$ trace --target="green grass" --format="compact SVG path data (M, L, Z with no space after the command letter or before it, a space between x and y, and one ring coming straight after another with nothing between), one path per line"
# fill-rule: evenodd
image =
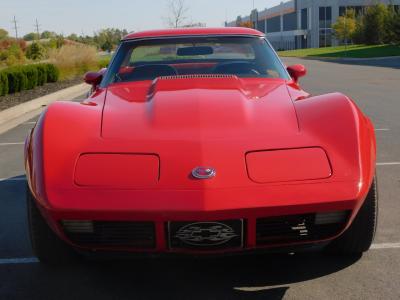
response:
M345 57L356 58L370 58L379 57L396 56L400 56L400 45L391 45L349 45L346 51L344 46L321 48L314 48L277 52L282 57L314 57L341 58Z

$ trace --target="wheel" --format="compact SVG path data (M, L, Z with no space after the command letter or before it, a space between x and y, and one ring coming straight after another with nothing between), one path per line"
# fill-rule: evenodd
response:
M378 213L378 193L377 180L375 175L373 182L366 198L355 219L349 228L338 238L329 244L326 249L328 253L332 254L353 255L359 255L369 250L374 239L377 227Z
M33 196L28 186L26 193L27 199L28 220L29 232L33 253L42 263L50 265L61 265L69 263L77 259L77 254L51 230L38 209Z

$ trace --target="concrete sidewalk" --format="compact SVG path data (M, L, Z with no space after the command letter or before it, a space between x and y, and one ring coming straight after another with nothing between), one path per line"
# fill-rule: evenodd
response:
M31 100L27 102L23 103L2 111L0 111L0 134L5 132L34 117L42 112L46 106L55 101L66 100L71 100L83 94L91 88L87 84L83 83L75 86L70 87L42 97Z

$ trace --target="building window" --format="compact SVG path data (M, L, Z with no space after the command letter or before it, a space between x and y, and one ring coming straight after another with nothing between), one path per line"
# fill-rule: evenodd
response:
M365 7L361 6L340 6L339 9L339 14L340 16L344 16L346 13L346 11L351 9L354 10L356 18L357 17L363 15L363 14Z
M326 18L325 23L326 21L326 27L324 28L331 28L332 26L332 8L330 7L326 7Z
M305 30L308 29L308 9L306 8L301 10L301 29Z
M332 29L323 29L319 31L319 46L322 47L328 47L332 46Z
M297 14L298 13L294 12L292 13L291 13L283 15L283 31L289 31L296 30L297 28Z
M332 8L330 7L320 7L319 10L319 46L322 47L328 47L332 45Z
M267 20L267 31L268 33L279 32L281 31L280 26L281 28L280 20L280 16L276 16L278 17L274 17Z
M320 30L322 28L326 28L325 23L326 16L325 13L325 7L320 7L319 10L319 26Z
M266 32L265 29L265 20L259 20L258 23L257 30L258 30L265 33Z

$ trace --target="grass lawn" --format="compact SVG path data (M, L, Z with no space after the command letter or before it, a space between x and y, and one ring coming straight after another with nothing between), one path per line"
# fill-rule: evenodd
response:
M347 54L345 50L345 46L318 48L303 49L287 51L282 51L278 52L279 56L284 57L324 57L339 58L343 57L358 58L370 58L379 57L396 56L400 56L400 46L390 45L374 45L370 46L366 45L349 45L347 48Z

